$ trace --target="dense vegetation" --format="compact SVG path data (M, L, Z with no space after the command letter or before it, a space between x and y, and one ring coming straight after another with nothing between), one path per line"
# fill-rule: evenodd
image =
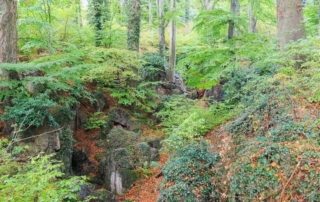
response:
M320 2L295 0L255 0L157 1L71 0L49 1L32 0L26 1L7 0L0 3L0 108L0 199L6 201L116 201L114 195L127 191L137 178L152 175L152 167L157 167L158 151L169 156L167 163L161 168L163 177L157 201L320 201L320 41Z

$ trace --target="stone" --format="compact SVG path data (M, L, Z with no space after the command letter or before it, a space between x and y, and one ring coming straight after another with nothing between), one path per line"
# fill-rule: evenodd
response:
M98 91L96 91L92 93L92 96L95 100L94 104L93 102L93 107L94 107L96 112L102 112L109 107L108 106L107 100L105 96L102 92Z
M124 110L124 109L119 108L115 108L113 109L108 112L108 116L112 121L125 127L127 127L128 122L131 117L130 113Z
M80 185L80 189L78 194L78 198L81 200L85 200L86 198L92 194L92 188L87 184L82 184L84 185Z
M198 93L196 89L190 89L192 90L188 90L187 97L194 100L198 99L199 97Z
M151 149L149 145L147 143L143 142L139 142L136 146L136 158L138 159L139 165L139 166L143 166L145 162L147 162L149 166L151 154Z
M127 125L127 129L130 131L137 132L141 132L142 128L141 120L140 122L138 119L134 119L132 118L128 121Z
M118 202L118 200L117 200L115 195L111 192L105 189L101 189L97 190L94 190L92 194L91 195L97 198L95 199L89 200L92 202Z
M147 142L148 144L151 148L155 148L159 150L160 148L161 150L161 139L159 138L152 138L153 139L149 139Z
M160 155L159 150L155 148L151 148L150 151L151 155L150 153L150 161L160 161Z
M208 100L209 102L216 101L223 101L224 97L223 83L219 83L218 85L214 86L210 89L209 90L205 90L205 95L204 95Z
M98 138L103 140L106 139L107 136L110 132L114 126L114 123L113 122L109 117L104 124L100 127L100 131L99 136Z

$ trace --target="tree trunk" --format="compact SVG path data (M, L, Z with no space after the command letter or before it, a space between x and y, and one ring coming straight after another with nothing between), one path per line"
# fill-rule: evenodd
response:
M140 32L141 17L140 0L130 0L129 4L130 8L129 13L128 27L127 40L127 49L130 50L139 52Z
M165 59L165 31L164 14L164 1L162 0L157 0L158 14L159 22L160 20L158 33L159 47L159 55Z
M17 1L15 0L3 0L1 1L0 2L1 13L0 26L0 63L16 63L17 61Z
M231 0L230 7L230 11L234 16L238 16L240 13L240 7L239 0ZM236 28L235 29L236 20L234 19L229 22L228 33L228 39L231 39L234 38L232 37L237 35Z
M174 82L174 71L176 60L176 25L175 20L171 20L170 27L170 42L169 53L170 51L169 60L169 66L168 81L170 82ZM173 11L175 10L176 6L176 0L171 0L171 7Z
M0 59L0 63L17 63L17 5L17 0L2 0L0 3ZM6 80L15 79L19 79L18 73L15 71L7 71L0 68L0 77ZM5 125L3 132L6 134L10 133L12 129L11 127L12 123L8 121ZM0 107L4 107L10 104L10 98L5 98L2 106ZM8 90L10 89L2 88L1 90Z
M320 36L320 0L318 0L318 22L319 20L318 25L318 36Z
M257 22L257 18L253 13L253 2L251 2L253 1L249 2L248 7L248 12L249 24L249 28L248 32L251 33L256 33L257 31L256 26Z
M190 0L185 0L185 23L188 23L190 19Z
M102 0L94 0L92 1L93 5L94 13L94 17L95 35L95 44L97 47L101 46L102 38L103 38L102 35L103 24L102 21Z
M278 30L278 36L280 48L282 50L284 49L285 45L291 41L297 41L298 39L305 38L306 36L305 29L302 25L303 19L303 12L301 0L277 0L277 14L278 26L277 24Z
M204 0L204 4L205 10L207 10L208 11L212 9L211 0Z
M78 9L77 7L78 11L78 15L79 19L78 22L80 27L84 26L83 25L82 20L82 11L81 4L81 0L78 0Z
M153 4L152 0L149 0L149 7L148 5L149 9L149 25L150 35L153 42L153 31L152 27L153 23L153 14L152 12L153 8Z

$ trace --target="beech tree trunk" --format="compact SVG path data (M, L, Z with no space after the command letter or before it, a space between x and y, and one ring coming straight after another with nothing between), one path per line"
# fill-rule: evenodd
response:
M159 55L164 58L165 58L165 31L164 14L164 1L162 0L157 0L158 13L159 23L158 35L159 45Z
M170 27L170 39L169 56L169 66L168 81L170 82L174 82L174 71L176 60L176 24L174 20L171 20ZM171 7L173 11L175 10L176 6L176 0L171 0Z
M235 15L233 16L238 16L240 13L240 7L239 0L231 0L230 5L230 12ZM228 39L232 39L233 37L233 36L237 35L236 30L235 23L236 25L236 20L234 19L229 22L228 33Z
M153 31L152 27L153 21L153 14L152 12L153 8L153 4L152 0L149 0L149 6L148 4L149 14L149 28L151 37L153 40Z
M204 4L205 10L211 10L212 9L211 0L204 0Z
M127 40L127 49L130 50L139 52L140 36L140 31L141 17L141 13L140 0L130 0L129 5L130 10L129 11L128 27Z
M306 36L305 29L302 25L303 19L303 12L301 0L277 0L277 17L278 23L277 27L278 29L278 36L280 49L283 50L286 44L290 42L291 41L297 41L298 39L305 38Z
M17 0L0 0L0 63L17 63ZM18 73L15 71L7 71L0 68L0 81L3 79L7 80L14 79L19 79ZM6 122L3 132L8 135L12 130L11 125L13 124L10 122ZM3 101L3 105L0 107L4 107L10 104L10 97L0 101ZM5 88L0 89L1 90L10 90Z
M1 14L0 21L0 63L16 63L17 61L17 0L1 0L0 3Z
M251 2L253 1L249 2L248 7L248 12L249 24L249 28L248 32L251 33L256 33L257 31L256 26L257 22L257 18L254 14L253 9L253 2Z
M320 0L318 0L318 22L319 20L318 25L318 36L320 36Z

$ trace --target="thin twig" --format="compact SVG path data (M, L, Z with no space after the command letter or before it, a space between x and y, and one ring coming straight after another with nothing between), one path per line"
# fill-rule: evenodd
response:
M23 138L18 140L16 140L13 142L11 143L15 143L20 142L24 140L30 139L36 137L37 137L48 134L53 133L57 131L62 130L65 126L65 125L60 128L56 129L43 133L42 133L38 135L34 135L30 137Z
M280 201L284 196L286 187L287 187L290 182L293 178L295 174L295 173L299 167L301 162L300 160L295 167L295 168L290 177L283 188L280 195Z

